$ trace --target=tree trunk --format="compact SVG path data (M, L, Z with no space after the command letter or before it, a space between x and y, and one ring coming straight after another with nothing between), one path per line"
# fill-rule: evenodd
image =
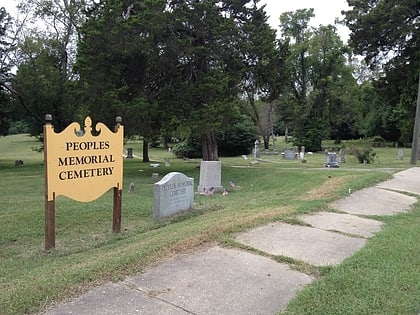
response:
M208 130L201 134L201 140L203 159L205 161L218 161L218 149L216 137L215 132L214 130Z
M150 162L149 154L148 149L148 141L144 139L143 140L143 162Z
M265 150L269 149L269 145L270 137L269 135L264 135L263 138L264 148Z

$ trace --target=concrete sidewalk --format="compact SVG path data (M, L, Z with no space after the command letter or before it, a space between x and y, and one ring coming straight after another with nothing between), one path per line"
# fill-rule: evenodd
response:
M420 168L412 168L395 174L394 178L374 187L355 192L344 199L329 205L338 212L321 212L310 215L303 215L297 218L308 225L294 225L276 222L248 231L237 236L237 241L268 255L260 255L236 249L227 249L216 246L189 254L179 255L142 273L128 277L122 282L106 284L96 288L67 303L59 305L45 313L49 315L66 314L205 314L275 314L284 309L292 298L306 285L315 279L301 272L290 269L288 265L274 261L269 255L282 255L317 266L333 265L338 264L364 246L366 239L372 236L382 228L382 222L365 218L358 215L391 215L409 210L418 199L400 192L420 195Z

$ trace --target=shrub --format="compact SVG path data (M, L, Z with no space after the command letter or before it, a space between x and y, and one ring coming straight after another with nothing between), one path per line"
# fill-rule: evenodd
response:
M357 158L360 163L365 163L370 164L374 162L376 155L376 154L370 146L366 146L362 147L352 147L351 150L352 154Z
M28 123L24 121L15 121L10 123L10 127L8 131L9 134L25 134L30 132L30 127Z
M374 138L373 136L372 143L373 141L372 145L375 147L384 147L385 145L385 139L380 136L375 136Z
M217 139L219 154L221 156L236 156L244 154L248 154L252 151L255 141L258 137L256 128L250 121L246 120L242 121L239 121L233 124L225 130L217 134ZM196 136L190 136L185 140L177 144L172 148L172 152L178 157L195 158L202 157L201 143L199 138Z
M253 147L256 139L258 139L257 130L253 124L253 123L248 120L239 121L233 125L224 132L217 136L219 155L222 156L235 156L247 154L251 153Z
M189 158L197 158L202 156L201 144L199 139L196 137L189 136L191 137L189 137L183 141L178 143L173 146L172 151L175 155L176 156L182 158L184 157Z

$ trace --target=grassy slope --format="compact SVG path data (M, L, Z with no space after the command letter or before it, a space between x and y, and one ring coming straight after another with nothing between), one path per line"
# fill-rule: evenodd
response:
M234 247L233 237L235 233L274 220L292 221L297 213L307 213L324 209L330 201L345 195L349 188L356 190L384 180L389 175L378 168L392 167L396 170L408 167L408 161L397 160L395 149L378 149L381 163L361 167L350 155L341 169L329 170L323 168L324 154L307 155L308 163L281 160L280 156L263 156L267 161L253 167L243 158L222 158L222 184L228 186L228 180L233 180L242 188L226 197L218 195L212 197L195 195L195 211L159 222L152 219L153 187L150 180L153 172L159 172L160 177L171 171L179 171L194 178L197 185L199 174L199 160L185 161L173 158L171 154L160 149L151 149L150 156L154 161L161 162L168 156L171 160L171 167L151 168L148 163L142 163L140 159L124 160L124 185L122 221L122 232L116 235L112 234L112 196L110 191L92 203L79 203L64 197L58 197L56 204L56 249L49 252L44 251L44 198L42 154L30 150L39 144L24 135L0 138L0 190L0 220L2 225L0 239L0 313L17 314L37 311L49 303L77 293L103 281L119 279L127 274L138 271L178 251L190 249L202 244L216 241ZM325 272L325 282L338 272L341 285L346 287L355 281L346 269L322 270L307 269L313 273ZM304 293L302 305L313 305L313 293ZM366 259L378 260L378 254L366 247ZM141 152L141 143L130 143L135 155ZM136 186L136 194L126 194L128 186L132 181ZM403 239L396 227L390 238ZM317 282L307 290L322 292L318 287L321 282ZM339 291L333 285L327 293L320 293L327 296ZM418 210L406 224L412 225L418 217ZM14 167L15 159L23 159L23 167ZM396 304L412 305L412 295L404 301ZM395 249L402 248L403 244L395 244ZM407 272L401 264L397 269ZM381 235L386 235L387 227ZM381 281L377 285L387 284ZM419 236L414 233L413 239ZM408 291L413 292L411 285ZM385 260L381 252L381 260Z

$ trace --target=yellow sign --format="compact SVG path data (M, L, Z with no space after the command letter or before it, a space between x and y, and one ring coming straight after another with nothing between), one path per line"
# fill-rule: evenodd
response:
M51 124L45 124L44 129L44 143L46 170L46 183L47 199L50 201L54 200L54 196L63 195L78 201L87 202L97 199L112 187L122 190L123 176L123 126L119 126L115 132L110 131L104 123L96 123L96 132L92 136L92 119L86 116L83 130L77 122L71 123L62 133L55 133Z

